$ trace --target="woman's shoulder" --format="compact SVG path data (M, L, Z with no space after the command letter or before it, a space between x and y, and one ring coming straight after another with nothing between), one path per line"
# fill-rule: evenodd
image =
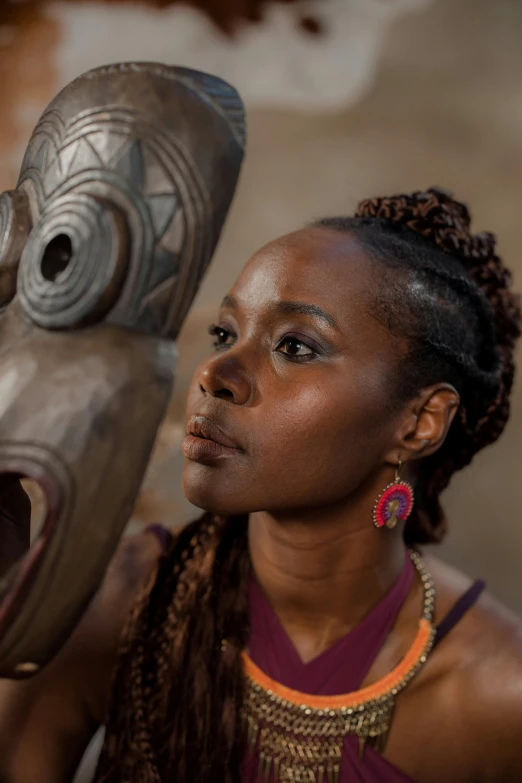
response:
M125 536L121 541L111 561L99 590L75 633L77 637L76 645L80 644L83 649L88 649L95 666L101 665L104 672L104 686L100 689L104 695L109 692L113 669L116 662L120 640L129 615L139 596L153 584L159 561L165 549L165 538L157 534L163 529L166 538L170 532L165 528L157 528ZM105 698L102 704L93 704L92 708L96 718L102 719L106 704ZM74 637L70 643L75 644Z
M505 607L485 589L438 646L436 650L438 662L434 674L439 673L440 695L462 724L462 739L485 752L481 780L519 781L522 768L522 619ZM426 562L435 580L438 607L435 622L440 623L473 584L473 580L438 559L429 557Z
M163 526L153 526L146 530L123 537L109 565L99 593L105 602L111 602L115 599L117 594L122 595L134 596L153 575L159 559L166 547L166 539L174 535L173 531Z
M490 654L508 656L513 653L522 666L522 618L506 607L487 590L480 591L473 602L463 608L461 617L446 638L459 645L471 645L468 653L479 661ZM436 588L437 604L435 622L439 625L475 584L474 580L457 569L437 558L430 556L425 561L434 579ZM498 640L502 640L502 645L497 644Z

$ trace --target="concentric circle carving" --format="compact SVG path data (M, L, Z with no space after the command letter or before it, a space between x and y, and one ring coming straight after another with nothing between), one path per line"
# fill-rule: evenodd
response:
M42 214L30 235L21 259L18 282L18 290L21 303L28 316L42 328L61 329L91 324L100 320L109 310L116 300L123 281L127 260L127 232L125 220L115 208L90 195L70 192L52 201Z

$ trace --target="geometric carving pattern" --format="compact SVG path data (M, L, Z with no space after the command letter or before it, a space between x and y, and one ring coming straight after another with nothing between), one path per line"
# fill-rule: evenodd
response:
M24 162L25 176L38 183L38 191L42 193L41 219L27 244L22 262L19 283L20 298L29 315L43 328L68 328L94 322L107 314L122 292L125 274L124 246L129 243L140 244L137 261L143 275L143 285L132 292L139 300L138 310L143 314L142 327L167 335L173 326L165 321L170 317L173 303L166 298L167 290L174 299L185 238L185 208L176 185L176 155L170 150L170 167L160 159L154 133L135 135L114 133L111 121L94 109L87 125L82 119L82 135L78 135L76 123L68 124L54 111L42 119L46 134L35 133L35 142ZM71 240L74 251L68 275L64 279L45 280L42 269L43 257L51 241L62 229ZM125 237L125 227L118 224L117 213L111 203L124 200L123 212L130 212L132 207L139 216L134 236ZM77 187L85 174L111 191L110 198L99 204L90 189L83 187L81 198ZM126 110L127 128L144 122L138 113ZM193 188L188 194L188 207L205 202ZM184 186L190 185L191 166L184 161ZM133 319L137 315L129 302ZM201 219L194 216L193 223L200 223Z
M38 124L24 160L19 186L33 191L39 212L32 238L21 259L19 282L20 299L29 317L44 328L73 328L106 318L113 323L173 337L177 334L212 254L231 197L230 187L219 193L220 180L207 169L215 150L206 151L225 129L231 139L216 156L242 155L245 141L245 122L242 102L233 87L214 77L183 68L167 68L158 64L125 64L100 68L78 79L57 98ZM64 109L67 91L80 88L96 93L96 80L117 80L123 76L148 85L144 92L129 93L109 106L92 105L71 115ZM66 276L50 280L41 272L47 248L61 232L70 238L73 250ZM187 129L186 115L193 107L198 118L201 139L195 140ZM179 100L179 114L170 109ZM223 124L218 134L212 128ZM167 289L172 299L166 302Z
M147 197L146 202L150 211L155 233L156 240L158 241L162 239L173 220L179 202L176 194L172 193L164 193Z

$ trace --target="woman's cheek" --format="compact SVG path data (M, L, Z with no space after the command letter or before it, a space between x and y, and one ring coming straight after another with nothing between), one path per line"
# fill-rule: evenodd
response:
M315 449L318 453L324 450L330 451L335 448L335 443L339 441L350 428L349 418L341 404L342 400L333 395L324 385L304 386L297 381L292 393L279 400L275 399L266 409L266 423L263 440L270 432L279 445L283 445L285 453L305 454Z

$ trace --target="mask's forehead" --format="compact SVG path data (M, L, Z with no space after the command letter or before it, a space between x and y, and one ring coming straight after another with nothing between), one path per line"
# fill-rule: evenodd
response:
M246 130L243 105L235 89L219 78L184 68L166 66L154 63L125 63L98 68L83 75L64 88L48 107L31 136L21 169L19 184L36 171L41 179L45 179L47 196L60 183L73 173L99 167L103 170L111 170L119 158L117 154L125 140L137 138L155 147L161 146L161 135L180 143L187 129L192 136L197 127L198 141L215 144L217 140L212 134L213 124L204 129L209 120L208 107L214 115L221 115L238 146L244 151ZM140 173L132 169L125 169L121 172L133 179ZM204 122L197 126L199 118Z
M23 256L20 271L20 297L30 317L44 328L69 328L105 318L110 322L156 334L175 335L186 312L179 297L194 293L212 253L232 195L226 176L234 146L238 162L242 156L245 130L242 104L235 90L221 80L191 71L152 64L129 65L100 68L73 82L55 99L41 119L29 143L20 174L19 189L27 193L34 228ZM71 258L66 270L51 266L53 257L67 249Z

